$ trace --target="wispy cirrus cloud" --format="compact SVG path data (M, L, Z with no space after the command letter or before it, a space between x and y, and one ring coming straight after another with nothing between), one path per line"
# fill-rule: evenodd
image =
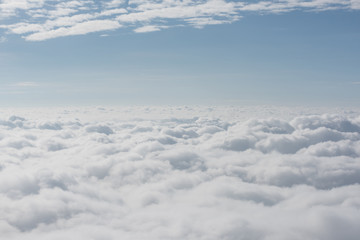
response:
M244 12L274 13L287 12L296 10L313 11L322 11L338 9L353 10L360 10L360 0L291 0L269 1L246 1L224 0L203 0L199 1L189 0L182 1L178 0L152 0L148 1L142 0L108 0L99 2L94 0L78 1L74 0L62 1L38 0L0 0L0 20L6 20L6 24L0 24L0 28L4 29L9 34L17 34L29 41L40 41L60 37L85 34L95 32L114 30L121 28L129 28L138 33L154 31L176 26L189 26L199 28L209 25L222 24L229 24L239 20Z

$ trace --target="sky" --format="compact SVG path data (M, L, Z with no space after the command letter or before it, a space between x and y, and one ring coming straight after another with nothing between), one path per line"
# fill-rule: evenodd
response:
M360 26L360 0L327 0L244 1L205 0L201 1L184 0L150 1L137 0L131 1L119 0L97 1L0 0L0 106L47 106L70 105L189 104L224 105L275 104L317 106L358 106L360 101Z

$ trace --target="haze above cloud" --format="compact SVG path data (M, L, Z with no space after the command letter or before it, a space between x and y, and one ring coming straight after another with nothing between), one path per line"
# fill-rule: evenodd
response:
M17 34L29 41L41 41L54 38L76 35L82 35L95 32L114 30L122 28L129 28L138 33L157 31L168 28L189 26L197 28L201 28L207 25L229 24L239 20L243 13L249 12L264 13L268 14L295 11L324 11L341 9L346 10L360 10L360 0L317 0L305 1L301 0L263 1L204 0L200 1L187 0L183 1L177 0L155 1L141 0L119 1L115 0L99 1L90 0L84 1L70 0L66 1L44 0L39 1L29 0L0 0L0 20L4 22L0 27L6 30L8 34Z

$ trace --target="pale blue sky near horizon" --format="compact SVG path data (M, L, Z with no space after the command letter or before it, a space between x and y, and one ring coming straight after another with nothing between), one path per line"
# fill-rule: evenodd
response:
M305 11L299 10L280 13L269 13L247 12L239 14L240 19L231 23L208 25L197 28L184 25L151 32L138 33L128 28L122 28L79 35L58 37L39 41L28 41L23 35L15 34L0 28L0 102L0 106L108 105L147 104L271 104L342 106L360 106L360 15L358 10L339 9L327 11ZM7 18L0 21L7 22ZM167 24L171 26L171 20Z

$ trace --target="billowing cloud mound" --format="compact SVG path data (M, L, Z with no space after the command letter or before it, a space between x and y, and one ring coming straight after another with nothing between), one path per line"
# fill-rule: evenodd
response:
M360 116L358 112L343 112L327 114L314 114L311 110L293 111L276 108L200 108L183 107L175 108L136 107L127 109L106 108L6 111L1 112L0 132L0 232L3 239L194 239L259 239L263 240L308 239L358 239L360 216Z
M121 28L130 28L138 33L149 32L177 26L191 26L199 28L209 25L232 23L240 19L242 13L248 12L271 13L287 12L296 10L313 11L320 11L340 9L351 10L360 10L360 0L300 0L260 1L212 0L128 0L106 0L102 1L88 0L84 1L72 0L61 1L55 0L0 0L0 21L5 20L0 28L7 29L9 33L19 34L29 41L40 41L64 36L81 35L95 32L113 30Z

